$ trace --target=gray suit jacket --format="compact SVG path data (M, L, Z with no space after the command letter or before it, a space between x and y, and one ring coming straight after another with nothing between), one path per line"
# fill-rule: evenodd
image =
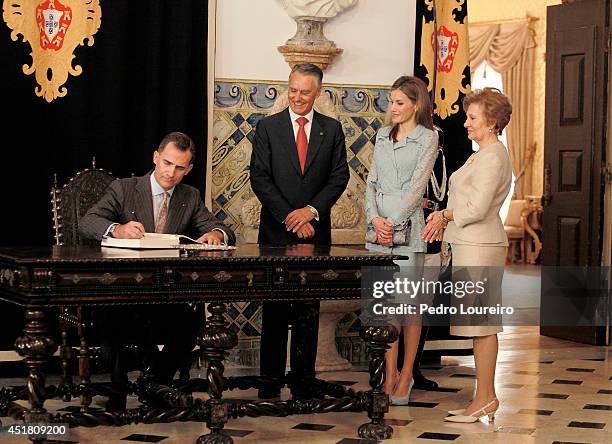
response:
M114 180L100 201L93 205L81 219L79 223L79 233L83 238L101 240L108 227L113 223L123 224L136 220L144 225L146 232L155 232L152 195L149 173L145 176ZM199 191L193 187L179 183L175 188L169 203L168 217L165 232L175 234L182 234L196 238L214 229L222 229L228 236L229 244L235 244L235 236L232 230L227 227L220 221L206 208L201 199Z

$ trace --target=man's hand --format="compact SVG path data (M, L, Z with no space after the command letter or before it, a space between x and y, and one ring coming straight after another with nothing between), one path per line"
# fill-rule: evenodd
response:
M199 238L198 237L197 242L206 244L215 245L221 245L223 242L224 238L223 234L219 231L213 231L206 233Z
M315 235L315 230L313 226L308 222L307 222L299 228L296 232L297 236L302 239L306 239L311 238Z
M314 214L312 210L308 207L304 207L299 209L293 210L286 218L284 222L286 226L286 231L293 231L295 234L305 224L309 222L314 218Z
M139 239L143 237L145 232L145 227L139 222L135 221L131 221L124 224L116 225L112 233L112 237L116 238L131 239Z
M380 245L386 246L390 247L393 246L393 227L391 223L388 219L381 217L376 217L372 220L377 236L377 240Z

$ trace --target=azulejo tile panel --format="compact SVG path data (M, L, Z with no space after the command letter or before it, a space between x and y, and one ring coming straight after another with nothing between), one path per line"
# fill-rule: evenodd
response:
M245 226L241 217L242 208L253 196L250 184L249 165L255 129L259 120L271 112L276 101L286 94L287 82L267 82L251 80L218 79L215 83L213 118L212 189L212 212L237 233L239 243L245 243ZM365 86L328 84L324 86L324 95L329 99L343 128L346 138L347 160L351 170L351 183L349 187L361 194L365 193L365 182L367 178L377 130L381 127L388 105L388 88ZM258 337L261 331L261 309L259 304L232 304L227 314L232 328L240 337L239 351L231 359L245 365L257 365ZM357 361L364 359L360 354L361 347L354 342L359 341L354 332L346 331L341 335L352 336L344 341L345 355ZM365 229L365 221L363 216L359 222ZM346 324L350 325L355 321L353 316Z

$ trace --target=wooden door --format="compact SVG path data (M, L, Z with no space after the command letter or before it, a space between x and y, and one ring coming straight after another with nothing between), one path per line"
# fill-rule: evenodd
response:
M545 123L543 243L542 266L599 266L601 262L602 208L603 194L601 168L605 144L605 133L607 109L608 31L609 6L607 0L586 0L562 5L548 7L547 22L546 73L546 106ZM541 334L594 344L605 343L605 327L563 327L541 326ZM555 302L543 298L541 309L544 314Z

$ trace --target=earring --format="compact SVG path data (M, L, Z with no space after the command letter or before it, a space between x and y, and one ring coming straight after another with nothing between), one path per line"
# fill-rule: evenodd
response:
M492 128L489 128L488 132L489 130L489 133L491 133L493 132Z

